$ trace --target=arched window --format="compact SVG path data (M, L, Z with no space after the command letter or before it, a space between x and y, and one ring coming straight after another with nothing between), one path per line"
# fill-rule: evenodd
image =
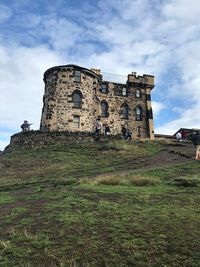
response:
M123 104L121 107L121 112L123 120L124 119L128 119L128 114L129 108L127 104Z
M109 116L108 109L108 103L106 101L102 101L101 104L101 116L104 117L108 117Z
M80 108L81 108L82 104L82 95L80 91L74 91L72 96L73 106L73 107Z
M141 106L137 106L136 109L136 119L137 121L141 121L142 119L142 111L143 111Z

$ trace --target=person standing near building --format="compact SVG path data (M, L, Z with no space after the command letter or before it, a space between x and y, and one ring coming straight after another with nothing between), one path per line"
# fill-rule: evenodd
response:
M181 139L184 141L186 141L187 135L186 137L186 133L183 129L181 132Z
M126 134L127 137L127 140L131 140L132 136L132 133L129 128L128 128L126 132L127 132L127 136Z
M30 125L33 125L27 122L29 121L25 120L24 121L24 122L21 126L21 128L23 132L30 131Z
M125 140L127 139L127 129L124 124L123 126L122 124L121 131L122 135Z
M101 120L99 115L98 118L96 120L95 128L95 132L96 134L100 134L101 132Z
M109 123L106 123L105 127L104 131L105 129L105 135L110 135L110 128L108 124Z
M182 141L182 137L181 132L179 132L176 134L176 138L178 141Z
M192 142L194 145L196 149L195 154L195 160L200 160L200 131L196 132L192 137Z

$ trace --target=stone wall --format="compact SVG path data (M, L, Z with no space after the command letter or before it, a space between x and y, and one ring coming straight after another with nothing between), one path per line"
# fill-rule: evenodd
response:
M60 66L54 67L46 71L44 75L45 89L40 130L45 131L56 131L93 132L95 128L95 121L98 116L101 116L101 121L102 125L109 124L112 134L120 134L122 125L125 125L132 131L134 139L141 138L149 138L153 139L154 135L150 93L154 86L154 77L149 75L138 76L134 73L127 75L127 84L121 84L113 82L108 82L104 81L100 71L94 69L90 70L74 65ZM81 107L74 107L73 96L74 92L78 92L81 96ZM107 103L108 107L108 112L107 116L102 116L102 112L101 108L102 102ZM123 105L128 105L128 115L125 119L122 112ZM136 119L136 111L138 106L141 110L142 114L141 119ZM80 81L77 82L75 72L80 72ZM102 84L107 86L107 92L102 90ZM76 120L80 121L77 128ZM140 91L140 97L136 94Z
M5 151L22 148L20 149L33 148L42 148L42 147L58 145L58 143L70 144L77 143L81 144L82 143L86 143L105 142L103 141L122 139L122 135L111 135L106 137L105 135L100 135L97 137L94 133L79 132L57 131L34 131L32 130L28 132L21 132L13 135L11 138L9 146L6 147Z

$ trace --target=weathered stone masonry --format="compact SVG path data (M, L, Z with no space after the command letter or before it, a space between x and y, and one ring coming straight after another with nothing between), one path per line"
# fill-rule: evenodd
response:
M108 123L111 130L111 134L119 134L121 131L121 126L126 125L132 131L134 139L139 138L154 138L153 119L151 104L151 91L154 87L154 76L148 75L138 76L134 73L127 75L127 83L123 84L112 82L104 81L102 76L100 70L94 69L90 70L76 65L66 65L64 66L59 66L48 69L44 74L45 90L43 101L43 106L40 129L42 131L66 131L93 132L96 118L100 115L102 124Z

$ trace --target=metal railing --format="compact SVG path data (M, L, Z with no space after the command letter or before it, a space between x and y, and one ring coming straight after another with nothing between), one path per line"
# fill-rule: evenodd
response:
M102 78L103 81L106 81L116 83L126 84L127 80L127 76L123 75L110 73L104 72L101 73L103 77Z

